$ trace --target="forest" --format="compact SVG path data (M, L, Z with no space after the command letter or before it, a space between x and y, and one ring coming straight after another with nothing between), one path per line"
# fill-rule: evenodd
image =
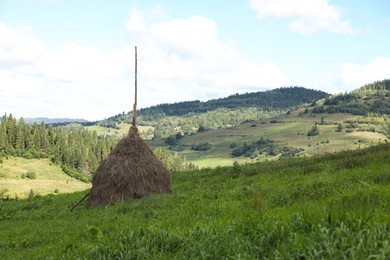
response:
M235 94L224 98L214 99L203 102L198 100L194 101L188 101L169 104L160 104L146 108L142 108L136 113L148 122L166 116L182 116L194 113L203 113L208 112L222 108L233 109L258 108L264 111L272 111L285 110L321 99L329 96L329 94L318 90L313 90L295 86L296 87L290 87L280 88L272 90L241 94ZM131 123L131 111L126 114L124 112L102 121L102 123L117 122L124 122Z
M316 107L313 109L313 113L350 113L356 115L367 115L371 113L382 114L390 114L390 80L384 80L382 81L378 81L364 86L351 92L328 97L324 102L323 106Z
M10 114L9 117L5 114L2 118L0 126L0 157L13 156L17 156L27 158L48 158L54 163L60 165L64 172L73 177L83 181L89 181L91 173L96 170L101 160L107 156L115 144L115 142L102 137L98 137L96 132L92 132L82 129L72 129L72 131L68 131L63 127L58 127L54 128L51 124L47 128L44 122L40 124L34 123L28 125L22 117L18 120Z
M207 129L217 129L237 125L243 122L253 120L259 120L278 116L292 109L296 109L312 103L320 99L326 98L330 95L321 91L307 89L300 87L288 87L268 91L242 94L237 94L224 98L210 100L205 102L197 101L191 101L168 104L163 104L138 110L138 124L152 126L154 127L154 131L146 135L152 134L156 138L164 138L177 133L188 134L196 133L200 127ZM118 124L123 123L131 123L132 119L132 112L124 112L96 123L98 125L111 128L118 128Z
M8 117L5 113L2 118L0 125L0 161L4 157L13 156L22 157L27 159L36 158L49 158L52 163L59 165L66 174L70 176L85 182L89 182L92 174L96 170L100 163L111 151L118 141L104 136L98 136L95 131L90 131L79 125L67 125L55 127L51 124L47 125L44 122L29 124L22 118L18 120L10 114ZM197 168L193 164L186 162L182 157L174 156L171 152L156 148L155 152L156 156L161 159L169 170L183 171Z

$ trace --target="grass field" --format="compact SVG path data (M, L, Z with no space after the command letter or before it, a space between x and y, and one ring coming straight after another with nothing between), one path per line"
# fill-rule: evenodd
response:
M100 136L111 136L112 138L119 139L123 137L128 134L129 129L131 126L131 124L127 124L123 123L122 124L118 124L118 129L108 128L96 125L85 127L90 131L96 131L97 135ZM153 130L153 127L149 126L137 126L138 129L141 134L146 133L149 129Z
M0 198L7 198L5 197L14 198L27 198L31 190L36 194L47 195L45 194L62 193L66 193L84 190L90 187L90 184L79 181L70 177L63 172L59 166L54 165L47 159L28 159L22 158L10 157L7 159L3 158L3 163L0 163ZM29 178L29 174L34 177Z
M0 252L3 259L235 259L390 259L390 145L382 145L365 149L305 158L297 158L228 167L220 167L180 173L172 173L173 193L166 195L153 195L139 200L121 201L111 206L89 209L80 206L73 212L69 212L69 208L83 197L85 192L32 198L22 201L0 201Z
M234 127L211 130L184 137L179 143L183 145L186 149L177 153L200 167L210 167L231 165L236 161L243 163L246 162L254 162L260 160L272 160L279 157L264 157L252 159L241 157L231 157L232 149L228 147L234 142L238 147L245 143L250 144L254 141L258 140L262 137L268 138L282 144L304 149L299 156L309 156L318 155L345 150L361 148L383 143L388 140L384 134L373 132L362 132L355 130L350 133L346 132L346 120L354 120L364 117L347 114L298 114L304 110L297 110L290 115L286 115L276 118L244 123ZM211 149L203 152L195 151L190 150L192 144L202 143L200 142L207 142L211 144ZM317 136L308 137L307 133L316 123L320 124L322 115L325 117L325 125L318 125L320 134ZM163 140L154 140L147 143L152 147L164 146ZM342 132L336 132L338 123L341 123L344 128ZM276 120L279 123L271 123Z

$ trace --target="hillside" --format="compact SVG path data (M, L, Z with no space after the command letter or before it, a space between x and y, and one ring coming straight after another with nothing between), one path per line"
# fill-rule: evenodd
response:
M39 259L43 258L66 259L188 259L205 258L209 259L224 258L240 259L279 258L295 259L302 258L329 259L390 259L390 177L389 144L358 150L310 158L295 158L278 161L200 170L188 173L180 172L172 173L174 193L167 195L154 195L139 200L119 202L107 207L87 209L80 205L74 212L69 212L69 207L83 197L85 192L72 194L34 198L23 201L0 201L0 242L2 259Z
M357 149L389 141L386 135L390 136L389 127L390 121L382 116L368 117L340 113L330 114L314 114L303 109L299 109L278 117L258 120L252 120L232 127L202 131L195 134L186 135L176 138L176 134L168 139L174 139L174 143L167 143L168 138L156 138L147 142L152 148L163 147L185 158L200 167L214 167L224 165L231 165L236 161L243 163L278 159L282 156L310 156L336 152L347 149ZM286 147L271 151L263 151L259 148L255 151L239 156L234 156L233 153L236 149L251 145L263 138L272 140L275 145ZM193 145L206 144L210 146L202 151L193 149ZM316 125L319 131L318 135L308 136L309 131ZM342 130L337 130L340 124Z
M221 108L233 109L252 108L257 108L266 111L285 110L321 99L330 95L322 91L308 89L301 87L289 87L287 88L282 88L266 91L262 91L258 92L232 95L225 98L214 99L203 102L198 100L194 101L188 101L169 104L163 104L141 109L137 113L142 118L159 118L163 116L182 116L191 113L204 113ZM130 112L126 114L123 113L109 118L107 120L103 120L102 124L112 125L113 122L124 122L131 123L131 114Z
M70 177L63 172L59 166L54 165L47 159L28 159L17 157L10 157L8 158L2 158L0 165L0 199L8 198L13 199L17 198L24 199L33 194L38 194L42 195L53 194L66 193L84 190L90 187L91 185Z
M355 149L385 142L390 135L390 116L385 114L367 112L365 115L336 112L347 107L367 104L372 104L372 108L384 108L385 105L377 107L378 102L388 105L389 92L389 81L381 81L363 87L348 94L332 96L325 99L313 101L283 110L282 100L298 101L300 97L309 99L321 92L296 87L279 89L270 91L231 96L224 99L203 102L211 108L216 104L238 104L244 99L249 105L265 94L269 102L274 101L279 110L268 111L262 108L250 107L231 108L223 107L202 113L189 113L179 116L167 116L163 114L152 116L140 115L137 119L141 135L153 149L166 149L173 155L178 155L182 161L196 164L200 167L212 167L231 164L235 162L252 162L270 160L293 156L309 156L348 149ZM70 124L59 127L48 126L44 124L27 124L24 119L17 120L11 115L3 116L0 126L0 158L6 156L19 156L27 158L49 158L54 164L59 165L69 176L88 181L92 172L97 168L101 159L105 157L120 138L127 133L129 127L127 115L123 113L114 119L118 121L103 121L93 125ZM319 131L316 135L308 136L313 126ZM178 111L186 107L176 103ZM162 105L167 108L171 105Z
M230 108L228 109L255 107L260 108L267 111L288 109L297 106L308 103L327 97L329 94L322 91L306 89L302 87L291 87L287 88L281 88L267 91L232 95L225 98L215 99L204 102L196 101L173 103L175 104L163 104L139 110L139 115L150 116L158 114L163 114L167 116L178 116L190 113L202 113L220 108Z
M351 113L356 115L381 114L381 115L385 114L390 115L390 80L383 80L366 85L360 88L349 93L341 94L334 96L328 97L324 102L323 106L320 106L313 110L314 113Z

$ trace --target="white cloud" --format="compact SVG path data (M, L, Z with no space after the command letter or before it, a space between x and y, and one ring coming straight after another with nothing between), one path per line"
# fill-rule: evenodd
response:
M227 41L222 40L218 33L217 24L213 20L200 16L171 20L166 19L160 12L155 20L150 18L150 12L143 13L133 9L130 13L127 25L133 43L139 46L139 62L141 79L148 85L145 86L150 91L154 88L154 94L150 92L149 99L142 101L147 105L165 102L171 102L180 100L207 99L213 97L248 91L254 87L261 88L273 88L285 85L287 81L286 77L275 64L255 64L244 59L235 51L234 45Z
M288 27L294 32L307 35L323 30L334 33L345 34L356 34L357 30L353 29L349 20L345 20L341 18L342 12L341 8L334 5L330 4L328 0L251 0L251 7L256 12L259 19L262 20L267 18L286 19L292 20Z
M390 57L377 57L377 58L365 64L345 63L340 65L340 77L342 82L345 86L350 87L357 88L363 85L376 81L386 79L390 79Z
M104 52L91 45L82 45L74 43L64 43L61 49L54 51L49 50L42 41L34 35L31 28L11 28L4 24L0 24L0 35L7 35L0 38L0 113L6 112L26 117L37 116L83 118L93 120L99 119L132 109L133 96L134 45L138 45L139 93L139 106L144 107L166 102L170 102L199 99L203 100L235 93L285 86L288 79L275 64L256 64L242 58L235 50L234 45L228 41L222 40L218 33L217 25L213 20L200 16L173 20L168 19L166 14L159 6L149 11L142 12L132 7L126 24L131 42L121 49Z
M48 52L42 56L40 60L36 62L35 67L36 72L42 76L52 79L66 81L84 81L97 76L101 76L115 80L120 79L124 77L124 57L122 58L120 53L116 52L103 53L94 47L93 46L73 44L66 44L61 51L53 52Z
M31 29L27 27L19 27L15 29L11 29L5 23L0 23L0 67L5 66L23 65L30 64L39 58L43 54L45 50L45 46L43 42L35 37Z
M8 112L21 116L73 117L91 119L101 119L125 110L126 106L125 96L117 93L126 93L129 84L126 63L128 63L129 58L123 50L108 52L104 53L92 46L69 43L64 45L62 49L54 52L47 49L42 41L34 35L31 28L25 27L11 28L4 24L0 24L0 35L5 36L0 38L0 113Z

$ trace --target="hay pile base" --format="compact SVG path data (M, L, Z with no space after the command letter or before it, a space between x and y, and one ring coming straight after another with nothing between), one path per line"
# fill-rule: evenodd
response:
M93 207L106 205L114 202L118 200L126 200L140 198L150 194L159 193L172 193L170 176L166 168L163 164L154 154L138 134L137 127L131 127L128 136L122 139L111 153L102 161L93 178L92 183L92 188L86 203L88 207Z

